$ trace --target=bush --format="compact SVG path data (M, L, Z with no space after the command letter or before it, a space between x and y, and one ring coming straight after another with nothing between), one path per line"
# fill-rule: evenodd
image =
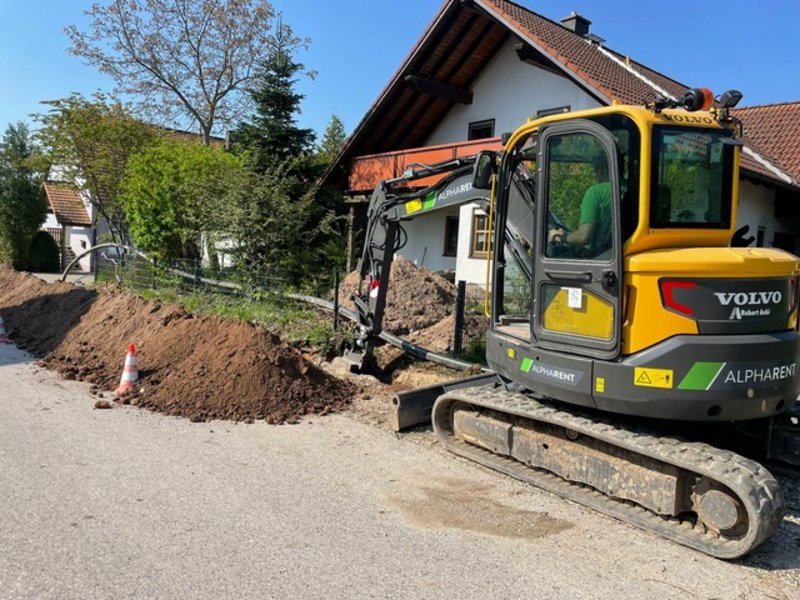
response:
M44 231L38 231L34 235L31 241L29 255L30 265L30 270L36 272L58 272L60 269L60 253L58 245L52 236L48 233Z

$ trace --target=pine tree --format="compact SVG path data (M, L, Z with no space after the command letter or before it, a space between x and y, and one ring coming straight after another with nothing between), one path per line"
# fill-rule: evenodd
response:
M334 113L324 133L319 148L319 153L320 159L326 166L330 165L339 153L347 141L347 137L344 125L340 118Z
M295 175L303 179L311 165L303 159L309 155L314 142L314 130L297 127L295 118L299 111L303 95L295 92L296 76L304 70L304 65L294 60L294 53L302 42L292 34L291 28L279 22L274 37L273 49L267 60L261 64L256 86L250 91L255 107L255 113L250 122L241 124L234 134L234 140L239 149L250 153L254 170L262 174L280 164L287 171L286 175Z

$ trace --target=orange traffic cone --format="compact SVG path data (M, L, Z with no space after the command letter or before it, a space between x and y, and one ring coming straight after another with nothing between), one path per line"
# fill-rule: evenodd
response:
M134 383L138 380L138 371L137 364L136 349L134 344L130 344L127 353L124 364L123 372L121 377L120 384L114 392L117 395L121 395L130 390L134 387Z
M7 337L3 322L2 317L0 317L0 344L9 344L14 343Z

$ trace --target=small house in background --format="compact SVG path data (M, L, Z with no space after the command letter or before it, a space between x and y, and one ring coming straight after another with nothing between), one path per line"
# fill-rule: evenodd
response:
M78 255L99 243L112 241L112 228L101 212L96 209L84 178L65 165L52 165L48 177L48 181L43 184L40 194L48 210L47 218L41 229L48 232L56 242L60 250L60 258L62 270ZM198 133L158 126L163 135L187 143L200 143L202 138ZM74 266L72 270L87 273L94 271L94 254L87 254ZM217 242L217 253L223 265L228 266L231 260L227 242ZM219 148L227 148L227 139L212 135L209 141L210 145ZM115 251L107 249L103 251L113 255ZM106 200L100 192L100 200ZM207 250L205 258L208 263Z
M604 40L590 31L591 20L574 13L557 22L507 0L446 0L418 41L362 119L323 178L323 183L342 190L350 206L349 266L353 268L357 242L353 233L362 227L372 189L380 180L400 176L408 165L433 163L500 147L501 133L514 130L529 118L621 103L642 105L659 95L680 98L689 86L609 48ZM788 106L780 109L753 108L734 111L744 123L746 145L741 159L739 227L743 240L762 246L775 246L797 253L800 249L800 156L796 146L800 117ZM403 224L408 241L399 253L421 267L453 273L458 280L483 283L489 235L487 217L476 203L440 211ZM787 134L777 139L771 131L777 126Z
M65 268L75 257L89 248L93 245L95 235L91 216L92 208L90 203L84 199L76 187L67 183L53 182L47 182L42 185L41 194L48 209L47 219L41 228L46 231L54 238L60 250L61 269ZM79 261L74 269L83 272L88 272L92 270L91 255L87 255Z

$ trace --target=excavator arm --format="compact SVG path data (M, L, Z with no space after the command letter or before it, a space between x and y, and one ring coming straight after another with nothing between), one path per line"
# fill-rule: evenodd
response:
M472 187L474 157L457 159L409 171L401 177L383 181L377 185L372 195L367 214L367 225L363 249L358 268L360 278L358 292L352 296L358 318L354 338L354 348L346 356L356 367L361 367L365 357L371 356L374 342L381 332L391 269L395 253L405 245L406 236L401 223L432 212L477 201L487 206L489 202L489 191ZM438 175L445 175L434 183L422 189L408 190L415 182Z

